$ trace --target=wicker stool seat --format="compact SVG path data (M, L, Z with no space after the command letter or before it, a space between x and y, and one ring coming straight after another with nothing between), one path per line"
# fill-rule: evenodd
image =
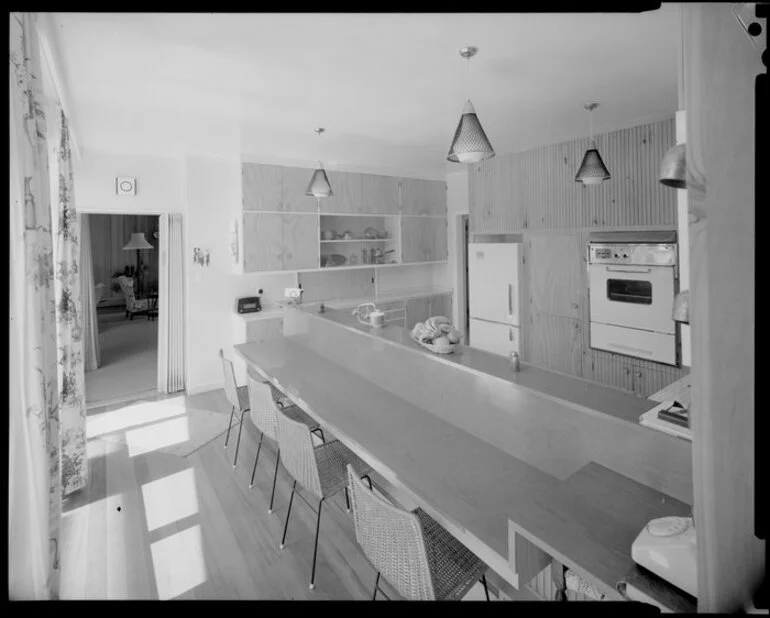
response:
M315 451L322 493L324 497L330 497L345 489L348 483L347 472L347 465L351 464L359 476L366 476L372 472L372 468L337 439L316 447Z
M418 516L423 531L429 566L433 583L436 600L461 600L488 570L488 566L469 550L422 509L418 508L411 512Z
M484 563L424 511L419 508L410 512L395 506L366 487L350 467L348 473L357 541L377 572L372 599L376 599L381 575L405 600L461 600L479 579L483 583L487 601L489 597L485 575L488 566Z

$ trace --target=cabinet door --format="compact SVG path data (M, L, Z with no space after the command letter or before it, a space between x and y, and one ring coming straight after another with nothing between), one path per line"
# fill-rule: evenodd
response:
M406 318L407 328L411 330L417 322L425 322L430 316L430 298L416 298L407 300L406 305Z
M320 200L320 213L334 213L353 214L361 212L362 193L361 174L327 170L327 174L334 196Z
M430 316L444 316L451 320L452 320L452 310L451 295L437 295L430 298Z
M447 218L427 217L401 216L402 263L441 261L447 259Z
M367 174L361 174L361 179L362 201L360 212L367 214L398 214L400 209L399 204L399 180L397 177Z
M536 365L562 373L579 377L583 377L582 346L583 342L582 329L582 324L580 320L551 315L544 313L534 312L531 316L526 339L527 351L526 357L528 361Z
M283 269L283 220L281 214L273 213L244 213L243 222L244 272L274 271Z
M282 210L286 212L304 212L313 213L317 212L317 207L316 198L304 194L312 177L314 170L306 168L286 167L283 170L282 193Z
M243 211L282 211L282 167L273 165L266 165L254 163L242 163L242 172Z
M430 215L443 216L447 215L446 192L446 182L406 178L401 178L401 213L409 215Z
M268 339L282 335L282 319L281 317L266 319L258 319L252 320L247 323L247 333L246 342L262 342Z
M319 223L317 214L283 214L283 270L293 270L319 268Z
M572 318L580 318L580 304L586 285L586 280L579 233L532 233L529 242L530 300L532 311L558 316Z

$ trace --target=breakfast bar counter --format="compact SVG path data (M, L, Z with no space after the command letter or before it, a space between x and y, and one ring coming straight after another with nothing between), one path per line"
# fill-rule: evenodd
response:
M688 442L637 425L638 415L655 403L524 365L520 374L511 374L504 359L459 345L455 354L433 355L410 339L407 331L393 325L378 330L360 324L349 312L329 311L319 315L313 307L286 308L282 338L234 346L237 354L378 471L385 480L408 495L517 589L531 577L527 557L535 554L551 556L578 573L611 598L621 598L614 585L632 569L631 543L648 520L659 516L688 514L692 500L691 451Z

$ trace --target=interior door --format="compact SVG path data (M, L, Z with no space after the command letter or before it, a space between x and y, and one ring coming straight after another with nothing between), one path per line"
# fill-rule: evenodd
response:
M473 243L468 246L469 307L470 317L495 322L519 325L519 287L518 283L519 243Z
M488 322L472 318L470 320L470 346L476 348L484 350L491 353L506 357L513 351L520 352L520 335L519 328L508 324Z

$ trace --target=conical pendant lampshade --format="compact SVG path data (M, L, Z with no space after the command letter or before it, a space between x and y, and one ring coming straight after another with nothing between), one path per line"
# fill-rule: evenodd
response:
M306 195L314 197L318 199L327 198L333 196L333 192L325 171L320 161L319 162L319 167L315 169L306 191ZM317 128L313 130L320 137L325 130L324 128Z
M685 144L677 144L666 152L661 163L659 181L666 186L679 189L686 189L686 148Z
M601 157L594 141L592 139L590 147L585 154L581 165L576 176L575 180L581 182L585 185L597 185L611 177Z
M448 161L464 163L474 163L496 155L482 127L475 112L472 102L468 100L465 105L461 118L459 122L447 157Z
M589 121L590 145L584 156L583 160L574 180L588 186L601 184L603 181L612 178L600 155L593 138L592 119L592 110L598 107L598 103L589 103L584 106L589 113Z
M306 191L306 195L318 198L324 198L333 196L333 192L325 171L320 165L314 172Z

